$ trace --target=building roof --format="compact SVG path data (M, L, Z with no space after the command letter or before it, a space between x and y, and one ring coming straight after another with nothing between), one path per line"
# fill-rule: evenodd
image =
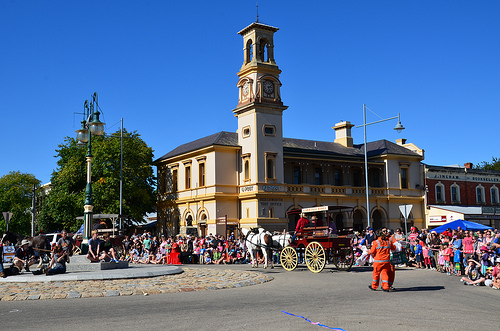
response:
M319 141L288 138L283 138L283 150L285 155L296 154L308 154L328 156L338 156L350 158L357 158L364 157L364 144L354 145L353 148L346 147L340 144L332 142ZM222 131L179 146L173 150L156 160L155 163L166 159L213 145L239 147L237 133ZM420 155L398 144L385 140L380 140L367 143L368 156L375 156L387 154L413 156L420 157Z
M440 205L429 205L429 207L445 210L458 213L465 214L469 214L478 215L482 214L482 207L480 206L454 206L444 205L446 206Z
M179 146L173 150L153 162L156 162L186 153L210 146L216 145L225 146L231 146L238 147L238 139L236 133L222 131L196 140Z

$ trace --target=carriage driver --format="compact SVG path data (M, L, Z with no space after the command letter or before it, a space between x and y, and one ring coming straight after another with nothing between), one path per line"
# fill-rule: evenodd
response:
M301 216L302 217L298 220L296 228L291 240L292 243L295 239L297 234L302 232L303 228L309 224L309 223L308 219L303 216L305 216L302 212Z
M29 267L37 262L34 252L32 247L29 247L29 240L23 239L19 248L17 248L13 261L13 264L21 271L24 267L26 271L30 272Z

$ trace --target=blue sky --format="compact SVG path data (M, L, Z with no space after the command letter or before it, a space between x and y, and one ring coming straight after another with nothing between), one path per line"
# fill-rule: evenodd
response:
M237 32L256 20L255 1L4 1L0 2L0 110L2 122L0 176L14 170L33 174L45 184L56 167L55 149L68 136L74 137L78 128L84 101L97 91L109 133L115 132L123 116L126 130L137 131L154 150L156 159L181 144L221 131L235 131L238 123L231 111L237 104L237 73L243 61L243 41ZM334 139L333 126L341 120L348 120L357 125L362 124L362 104L384 119L399 114L406 130L399 135L393 129L395 120L368 127L368 140L405 138L425 150L425 163L437 165L479 163L498 156L497 140L500 85L499 1L422 0L418 1L259 1L259 21L280 28L275 35L275 59L281 69L282 99L289 108L283 113L284 137L329 141ZM353 129L354 143L363 143L363 130ZM367 122L381 119L369 112Z

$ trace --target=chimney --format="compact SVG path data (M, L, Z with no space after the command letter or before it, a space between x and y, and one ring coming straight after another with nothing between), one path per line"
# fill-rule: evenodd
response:
M352 124L348 121L343 121L339 123L338 123L333 127L331 128L335 130L335 138L334 142L342 145L346 147L353 147L353 139L351 136L351 129L354 125Z
M472 169L473 165L473 163L469 162L468 162L464 164L464 167L467 169Z
M397 144L403 146L405 144L406 144L407 139L401 138L399 139L397 139L395 140Z

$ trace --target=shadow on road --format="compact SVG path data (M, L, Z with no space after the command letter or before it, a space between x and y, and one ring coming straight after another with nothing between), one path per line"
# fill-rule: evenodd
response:
M443 286L417 286L415 287L399 288L398 287L396 292L409 292L416 291L414 292L421 291L432 291L443 290L446 288Z

